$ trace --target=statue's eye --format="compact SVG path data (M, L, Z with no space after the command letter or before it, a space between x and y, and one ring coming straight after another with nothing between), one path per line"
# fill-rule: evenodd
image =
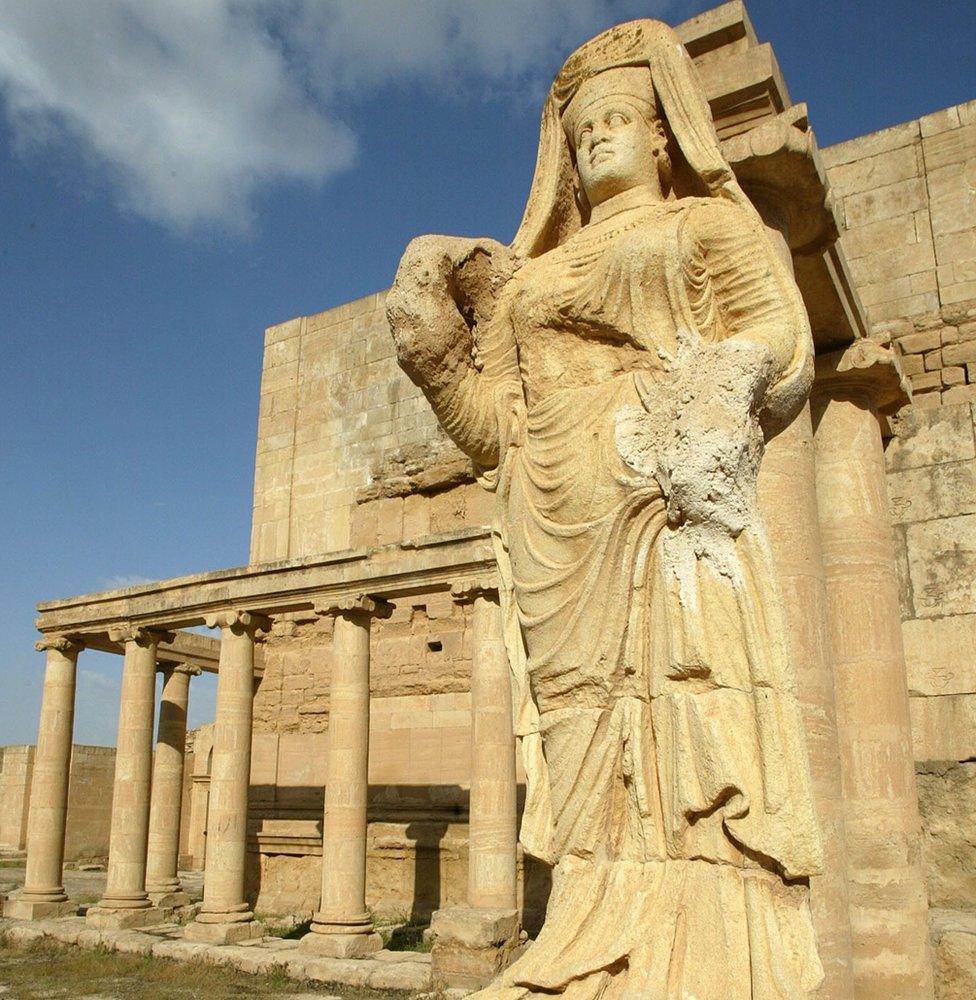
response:
M609 126L618 127L622 125L627 124L628 120L626 116L621 112L614 112L609 115L607 122Z
M587 123L580 128L578 139L578 146L593 132L593 127L591 123Z

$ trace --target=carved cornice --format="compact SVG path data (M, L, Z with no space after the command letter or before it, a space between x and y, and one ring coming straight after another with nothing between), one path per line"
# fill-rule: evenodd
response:
M149 627L132 625L124 625L109 630L109 639L115 643L126 644L133 642L140 647L145 648L167 642L172 642L175 636L173 632Z
M55 650L67 656L75 656L86 647L79 637L68 635L45 636L35 643L35 650L43 652L50 650Z
M375 598L365 594L354 597L342 598L332 603L322 605L315 608L316 613L323 616L334 615L354 616L363 615L373 618L384 619L390 617L394 609L394 605L379 598Z
M841 350L817 356L812 396L816 402L834 398L852 398L865 401L880 414L892 413L911 400L911 389L901 370L897 354L890 348L867 337L855 341Z
M233 634L238 635L248 634L255 640L258 632L265 633L271 631L272 623L270 617L242 609L229 609L208 615L205 619L206 625L211 628L229 629Z
M451 588L451 596L458 603L469 603L480 597L490 600L498 600L498 589L497 582L489 576L484 576L456 583Z
M773 215L777 226L783 228L793 254L808 254L821 251L838 240L840 226L814 134L809 130L805 104L798 104L777 116L766 120L747 131L722 141L722 150L741 185L763 215Z

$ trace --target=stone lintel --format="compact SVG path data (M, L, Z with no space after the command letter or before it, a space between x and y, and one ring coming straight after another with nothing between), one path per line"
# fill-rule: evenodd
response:
M911 401L911 390L902 373L896 352L873 339L863 338L855 341L843 349L817 356L812 396L815 401L834 397L866 399L879 414L890 414Z

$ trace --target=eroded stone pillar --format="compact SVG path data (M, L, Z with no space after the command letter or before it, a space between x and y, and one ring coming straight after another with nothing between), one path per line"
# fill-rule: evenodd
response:
M190 940L228 944L263 936L263 931L245 899L245 867L253 708L255 634L270 629L270 620L240 609L207 617L208 627L220 627L221 633L205 858L204 895L202 907L194 922L187 926L185 936Z
M517 901L517 814L516 743L514 734L510 671L505 645L497 589L485 581L454 586L452 592L458 602L471 603L472 657L471 700L471 772L469 805L468 906L444 908L433 913L431 927L433 936L432 971L435 980L455 987L476 988L487 985L513 961L520 940Z
M856 996L861 1000L923 1000L934 995L928 937L928 907L921 853L920 829L893 536L889 518L879 409L896 403L901 393L900 376L891 353L872 341L857 341L846 350L819 359L814 403L819 513L824 546L829 625L834 664L849 860L849 884Z
M75 910L64 890L62 873L74 713L77 655L83 647L78 640L65 636L46 637L35 645L38 650L46 652L46 666L37 743L31 789L27 830L25 886L18 895L4 902L3 915L19 919L39 919L65 915Z
M101 928L138 927L161 921L161 914L147 895L145 881L152 768L157 644L172 635L139 626L110 631L112 641L124 643L124 653L106 889L103 898L86 912L88 923Z
M189 898L183 890L178 876L179 846L183 791L183 774L186 740L187 712L190 677L201 673L200 668L184 664L166 664L163 669L163 684L160 706L153 774L148 843L146 887L151 899L157 906L169 909L189 904Z
M378 950L383 944L374 930L365 902L368 773L370 650L370 625L372 618L389 616L393 606L365 596L319 611L335 615L328 729L329 737L324 804L321 901L309 933L302 938L302 947L337 957L356 957Z

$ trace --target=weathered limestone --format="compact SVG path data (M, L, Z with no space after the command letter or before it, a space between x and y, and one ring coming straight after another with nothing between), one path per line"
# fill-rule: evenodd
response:
M809 403L786 429L768 443L758 482L760 504L772 548L787 621L819 823L823 839L825 860L823 873L811 878L811 907L825 979L817 995L822 1000L846 1000L853 992L853 981L843 797L838 749L833 672L827 631L825 577L817 506L813 435ZM782 204L789 191L774 192L768 187L754 194L770 239L786 266L793 267L789 244L789 212Z
M111 632L111 640L125 644L121 693L106 893L98 904L88 910L87 919L91 926L116 929L143 926L159 921L161 915L148 897L145 884L152 767L157 644L166 636L151 629L132 627Z
M885 473L878 413L901 399L900 377L890 352L871 341L859 341L844 351L819 358L814 409L818 499L821 523L844 790L855 985L857 996L866 1000L920 1000L933 992L917 795L896 570L885 483Z
M170 908L186 905L190 899L182 889L178 875L180 828L183 792L183 774L186 739L186 724L190 677L200 673L200 669L186 664L168 664L163 667L163 686L160 706L152 785L146 877L147 892L156 906Z
M485 582L458 586L451 590L457 600L472 603L471 772L469 811L467 906L440 909L432 915L431 929L433 934L432 971L435 981L466 988L483 987L512 962L520 942L517 903L517 824L515 740L513 728L511 682L497 589Z
M47 655L37 746L35 755L27 833L27 854L25 886L17 896L6 901L3 906L3 915L20 919L38 919L65 914L74 910L64 890L62 874L74 710L77 658L83 644L67 636L47 637L36 644L39 651L45 651Z
M302 948L335 957L359 957L381 949L383 941L375 931L365 902L369 727L370 626L372 618L390 616L392 605L364 596L322 610L335 616L334 626L329 724L329 742L324 803L320 910L314 915L310 932L302 938Z
M785 617L755 490L764 441L791 424L803 409L812 374L812 330L790 268L723 155L698 73L672 30L658 22L637 21L608 30L573 53L557 76L544 107L536 172L521 226L509 248L489 240L423 236L407 247L387 303L399 363L423 392L442 425L496 493L495 523L505 639L513 674L527 785L521 835L524 851L555 865L546 921L534 943L478 996L485 999L544 993L586 1000L602 996L813 997L823 980L805 881L823 871L824 857Z
M263 931L245 899L244 889L254 676L254 648L256 632L270 629L269 619L244 610L233 610L208 617L207 625L221 628L221 640L207 830L204 896L202 907L194 922L187 926L186 938L198 942L230 944L262 936Z

